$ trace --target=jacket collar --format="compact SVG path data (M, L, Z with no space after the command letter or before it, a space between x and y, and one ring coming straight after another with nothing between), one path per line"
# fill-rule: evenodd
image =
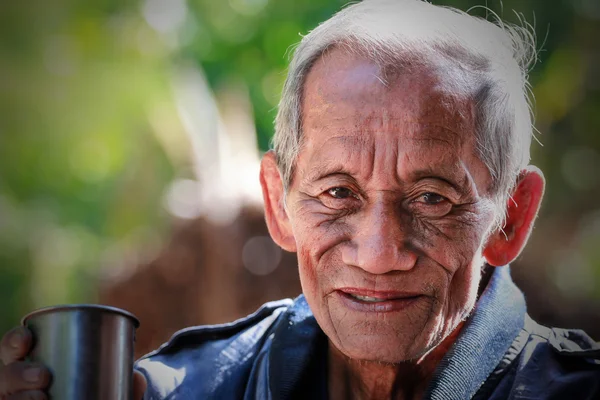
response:
M523 295L513 282L510 276L509 266L495 268L486 288L480 297L473 312L456 341L437 367L425 398L437 400L464 399L471 399L496 367L523 327L526 309ZM275 331L269 358L269 388L272 399L286 399L297 396L298 390L305 391L307 385L312 386L315 397L327 398L327 355L326 338L316 321L303 295L300 295L283 315Z
M456 341L437 367L425 398L437 400L464 399L471 399L500 362L523 327L526 310L525 301L522 293L513 282L510 276L509 266L495 268L486 288L478 301L475 309Z

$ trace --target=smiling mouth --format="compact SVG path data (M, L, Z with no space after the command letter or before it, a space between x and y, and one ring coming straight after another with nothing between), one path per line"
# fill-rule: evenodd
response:
M411 296L389 297L390 298L376 297L364 296L343 292L346 295L354 299L365 302L374 303L390 301L394 301L411 300L415 299L420 296L416 295Z
M340 289L337 292L341 299L348 307L357 311L366 312L387 312L404 310L424 296L420 294L392 292L375 292L356 289Z
M356 295L352 294L349 294L349 296L361 301L374 303L379 302L388 301L389 299L373 297Z

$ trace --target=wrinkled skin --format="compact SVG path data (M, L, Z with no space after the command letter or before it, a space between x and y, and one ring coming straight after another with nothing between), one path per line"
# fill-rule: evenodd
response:
M311 72L306 83L304 97L304 146L298 159L296 179L286 201L298 250L302 288L318 322L335 346L349 357L391 363L419 358L452 332L469 313L475 304L483 259L481 254L484 238L494 219L493 202L486 189L491 184L488 170L475 155L472 103L443 90L434 74L425 72L397 76L389 88L378 80L378 67L366 61L358 61L339 52L322 59ZM419 295L417 300L400 312L366 313L352 310L345 306L337 289L355 287L379 291L399 291Z
M467 90L459 94L444 85L439 73L423 68L386 76L374 63L335 48L318 60L307 76L303 96L303 145L297 159L293 179L285 197L272 152L264 157L261 176L266 203L267 222L272 236L285 250L297 252L302 289L318 323L330 340L332 362L343 375L358 383L354 396L377 398L420 395L431 372L458 332L458 328L475 306L484 260L495 266L512 260L524 245L543 192L543 180L538 170L525 172L525 189L534 187L535 197L526 191L528 219L509 216L508 222L518 221L519 240L508 241L510 248L498 243L507 239L492 231L497 216L489 171L475 154L474 107ZM357 308L344 292L354 290L376 297L389 292L407 299L398 310ZM419 366L414 386L408 390L397 385L405 365Z

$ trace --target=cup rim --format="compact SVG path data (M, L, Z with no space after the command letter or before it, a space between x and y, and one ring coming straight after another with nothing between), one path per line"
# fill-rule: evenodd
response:
M59 311L86 310L100 310L120 314L129 318L134 321L134 327L137 328L141 325L138 319L133 313L117 307L99 304L61 304L59 305L49 306L37 309L29 313L22 318L21 323L22 326L26 326L27 321L32 318L41 314Z

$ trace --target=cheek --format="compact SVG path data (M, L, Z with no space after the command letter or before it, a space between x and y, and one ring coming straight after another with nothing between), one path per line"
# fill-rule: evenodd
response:
M351 238L351 230L349 225L344 222L344 218L318 211L320 209L316 205L304 204L294 215L292 223L292 227L298 250L299 261L314 269L328 267L322 261L325 256L339 244Z
M457 273L464 269L469 269L469 264L480 263L483 240L487 227L491 221L491 217L487 215L478 215L474 213L468 216L440 221L417 221L415 229L418 246L425 254L443 267L450 273Z
M295 213L292 225L296 241L298 261L299 274L302 291L309 305L319 320L326 325L331 325L330 314L327 296L339 275L340 269L343 270L340 259L335 252L338 244L346 240L350 237L349 227L338 219L332 219L330 215L319 213L311 212L304 206L302 214Z
M299 274L302 291L311 310L322 328L326 329L332 325L331 314L327 299L327 288L330 284L327 278L328 274L324 273L319 267L317 260L313 257L311 248L307 247L301 247L298 252L298 262Z
M478 289L481 278L481 269L484 261L479 257L476 257L470 264L458 270L455 274L450 284L447 302L446 320L446 324L454 326L467 318L475 306L477 298Z
M443 329L449 331L468 316L475 305L481 276L481 270L484 261L481 253L483 242L487 227L491 224L493 215L473 213L467 217L436 223L421 223L417 229L419 233L415 237L424 239L418 239L421 250L426 256L444 269L448 273L448 278L440 315Z
M476 297L478 287L481 277L481 272L484 261L480 254L476 254L469 263L457 270L452 280L450 290L450 301L458 301L467 302Z
M299 274L303 291L306 296L307 296L317 293L318 283L317 270L316 266L311 257L310 248L300 246L298 250L298 262Z

